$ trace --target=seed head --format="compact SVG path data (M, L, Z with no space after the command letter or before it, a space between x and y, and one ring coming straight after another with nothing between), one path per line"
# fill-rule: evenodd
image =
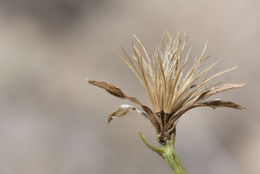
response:
M153 107L152 109L140 102L137 98L128 96L125 94L118 88L111 84L90 80L88 82L93 85L97 86L104 89L111 94L119 98L128 100L138 106L127 105L125 104L119 106L119 108L108 117L108 122L117 117L121 117L134 110L152 122L157 134L159 142L164 146L166 141L170 139L173 134L175 134L177 121L184 113L193 108L198 107L207 106L214 109L220 107L228 107L238 109L244 109L244 107L229 101L223 101L219 99L213 100L206 100L211 96L227 90L243 87L246 84L228 83L218 83L214 85L207 85L215 78L235 69L236 67L231 68L208 77L208 73L219 61L202 68L201 64L211 57L207 55L208 47L207 42L199 57L192 61L190 56L191 48L187 51L185 49L188 38L186 34L182 35L180 33L174 38L167 32L164 31L159 45L152 56L148 53L140 40L134 35L137 42L137 44L132 43L132 49L133 53L131 55L123 48L122 48L124 56L119 55L127 66L134 72L147 91L149 97ZM193 64L190 66L187 64Z

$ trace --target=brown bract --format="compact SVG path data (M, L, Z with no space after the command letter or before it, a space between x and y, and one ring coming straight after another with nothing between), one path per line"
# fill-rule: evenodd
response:
M211 96L227 90L243 87L246 84L226 83L228 84L219 83L215 85L208 85L210 81L236 68L236 67L223 71L209 77L208 78L208 73L218 62L209 65L202 68L200 65L210 58L207 55L208 46L206 44L201 54L193 62L191 67L186 65L191 62L190 53L191 49L189 49L185 55L185 47L187 42L187 38L184 33L183 40L181 38L181 34L178 34L174 40L168 32L164 32L160 43L153 56L149 55L140 40L135 36L138 46L133 43L132 44L133 55L129 55L125 49L123 49L124 56L120 56L127 66L129 66L144 86L152 103L153 110L140 102L137 98L128 96L118 88L111 84L90 80L88 82L93 85L97 86L104 89L111 94L119 98L129 100L138 106L125 105L121 105L116 111L109 115L108 122L109 122L116 117L122 117L132 110L136 111L151 121L156 130L160 143L164 145L165 143L171 136L175 132L176 122L184 113L193 108L198 107L207 106L214 109L218 107L228 107L238 109L244 109L244 107L229 101L223 101L219 99L215 100L206 100ZM164 39L166 35L167 39Z

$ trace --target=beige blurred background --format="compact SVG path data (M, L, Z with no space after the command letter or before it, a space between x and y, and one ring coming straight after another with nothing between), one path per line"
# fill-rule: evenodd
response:
M129 48L133 34L137 34L150 52L154 49L164 27L174 35L179 31L187 31L190 37L189 45L193 48L192 52L194 56L200 53L206 41L216 41L209 53L213 56L213 60L222 59L215 71L238 65L239 69L225 75L224 80L232 82L244 82L248 84L245 88L232 91L216 96L227 100L231 100L246 106L247 110L217 109L199 108L186 113L179 123L177 129L177 151L189 174L260 174L260 121L259 94L260 85L259 74L260 58L260 2L256 0L220 0L216 1L196 0L133 0L129 1L115 0L0 0L0 174L7 174L142 174L172 173L164 160L145 147L138 136L137 131L141 130L151 142L156 143L154 130L148 121L133 112L124 118L115 120L109 125L106 124L107 115L125 102L111 96L104 91L89 85L85 79L103 80L117 85L129 95L136 96L150 105L145 92L133 73L127 68L115 54L114 50L119 51L122 45Z

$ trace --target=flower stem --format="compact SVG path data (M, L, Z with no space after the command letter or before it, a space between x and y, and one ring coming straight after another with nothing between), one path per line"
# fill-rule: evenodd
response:
M186 174L186 173L176 153L174 148L174 144L170 141L163 147L162 146L163 151L162 155L164 158L168 163L171 168L175 174Z
M168 164L171 168L174 174L186 174L186 173L175 151L174 145L174 141L175 137L173 136L171 140L167 141L166 145L161 147L162 148L158 148L154 146L149 143L141 132L139 132L139 134L141 138L147 147L153 151L157 153L161 156L166 160Z

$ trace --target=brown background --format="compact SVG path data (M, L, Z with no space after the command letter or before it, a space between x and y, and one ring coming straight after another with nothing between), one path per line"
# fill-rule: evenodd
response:
M99 89L88 85L86 78L107 81L117 85L129 95L135 96L150 105L149 101L144 90L134 75L120 60L114 53L114 50L120 51L120 46L129 47L132 40L131 34L137 34L150 52L154 49L164 27L174 35L179 31L187 31L190 37L189 45L193 47L192 53L194 57L200 53L206 41L216 41L209 53L213 56L213 60L222 59L215 71L238 65L238 69L226 75L222 79L233 82L246 82L248 85L242 89L232 91L216 96L227 100L231 100L246 106L246 110L219 109L214 111L207 108L195 109L185 114L179 123L177 129L177 151L188 173L193 174L260 174L259 157L260 153L259 124L260 119L259 98L260 83L259 79L260 53L260 2L256 0L220 0L216 1L196 0L133 0L129 1L111 0L11 0L0 0L0 174L95 174L172 173L164 161L145 147L138 136L137 131L141 130L151 142L156 143L154 131L149 122L135 113L131 113L127 117L113 121L110 126L106 124L106 116L124 102Z

